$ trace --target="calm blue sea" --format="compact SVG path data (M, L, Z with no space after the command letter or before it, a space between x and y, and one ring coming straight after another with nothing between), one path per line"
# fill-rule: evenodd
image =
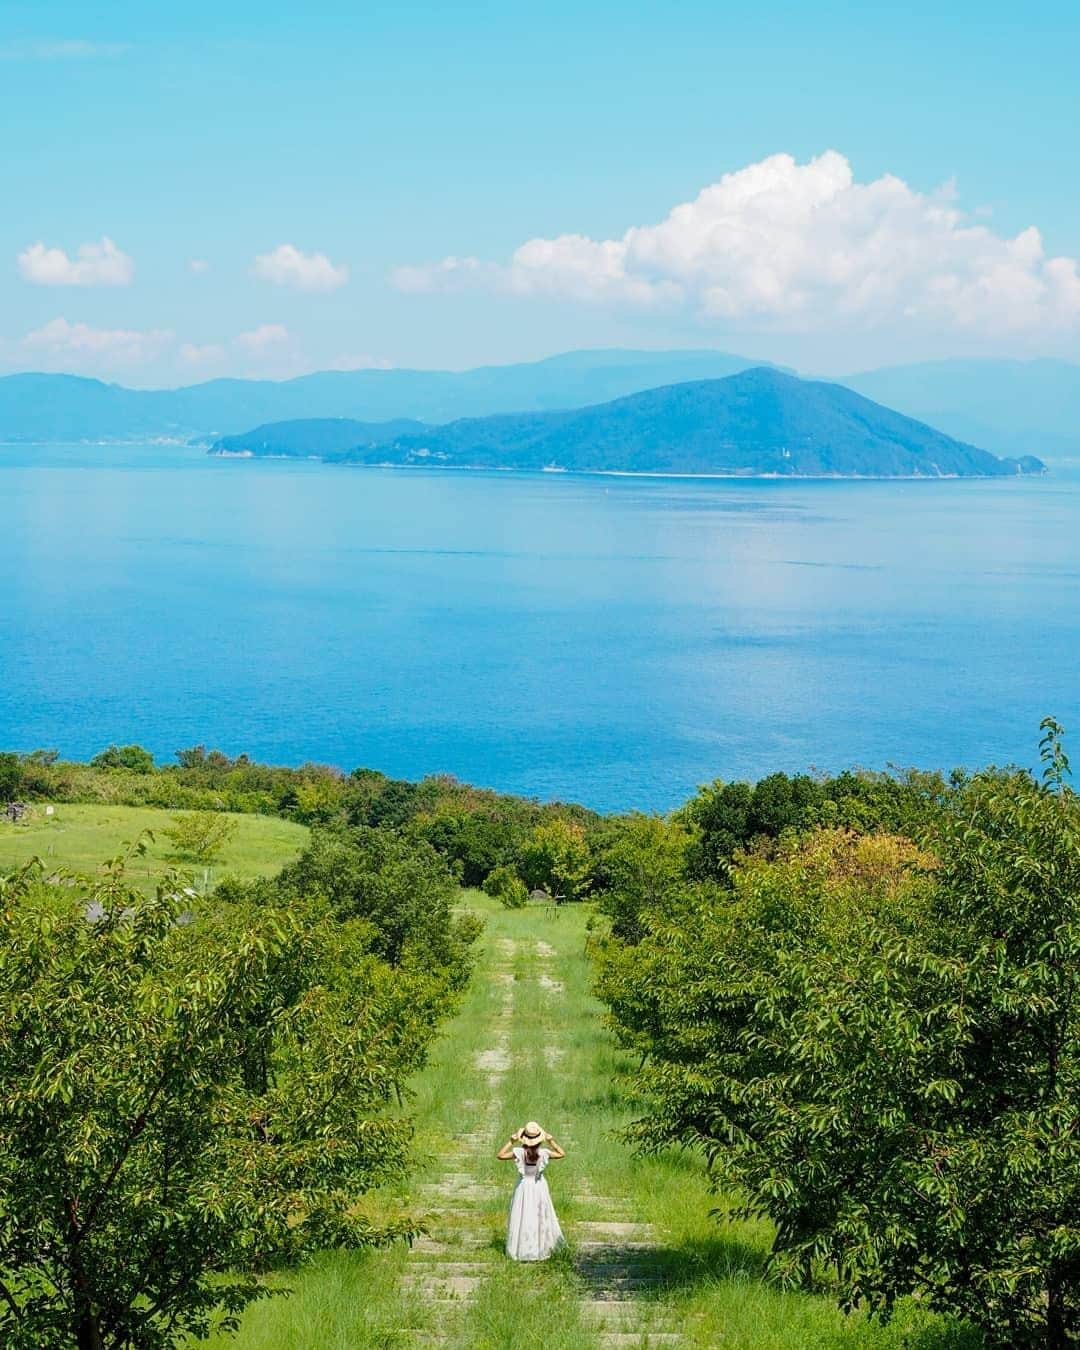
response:
M1076 731L1074 759L1080 757L1080 465L1060 465L1045 480L973 482L748 482L341 469L309 463L228 461L178 447L0 446L0 746L87 757L111 741L144 743L162 759L195 742L278 762L365 765L410 778L441 770L501 790L578 799L599 808L670 808L707 780L794 769L1034 762L1039 718L1050 712Z

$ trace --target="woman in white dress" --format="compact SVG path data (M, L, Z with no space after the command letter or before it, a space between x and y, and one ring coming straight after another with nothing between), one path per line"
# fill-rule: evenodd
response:
M499 1160L515 1162L519 1176L511 1201L506 1244L507 1256L518 1261L538 1261L546 1259L565 1242L544 1174L549 1160L565 1158L565 1151L534 1121L530 1121L504 1144L496 1155Z

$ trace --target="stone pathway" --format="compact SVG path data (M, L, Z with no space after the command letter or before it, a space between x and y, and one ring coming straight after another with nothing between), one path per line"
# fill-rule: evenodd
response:
M516 1007L528 1007L531 1018L556 1026L562 984L551 971L554 949L543 941L503 939L497 944L488 977L503 994L498 1008L489 1020L490 1040L471 1065L462 1067L463 1088L481 1093L483 1098L460 1102L461 1132L455 1136L443 1171L417 1189L429 1232L412 1246L401 1281L411 1312L409 1332L413 1345L468 1345L466 1323L470 1307L504 1260L500 1248L510 1179L499 1172L492 1156L507 1123L502 1081L513 1064L511 1042ZM656 1256L661 1237L651 1225L634 1222L622 1197L597 1193L585 1183L575 1197L575 1209L586 1216L567 1225L583 1330L582 1349L616 1350L685 1344L675 1313L660 1302L665 1280ZM562 1052L557 1035L546 1037L543 1054L549 1067L555 1067ZM528 959L526 976L513 969L521 956ZM568 1150L575 1142L570 1132L561 1132Z

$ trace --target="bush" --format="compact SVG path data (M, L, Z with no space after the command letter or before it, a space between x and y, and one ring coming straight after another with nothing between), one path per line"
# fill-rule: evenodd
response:
M488 875L483 884L484 891L489 895L500 900L507 909L523 908L529 900L529 890L511 866L502 865L493 869Z

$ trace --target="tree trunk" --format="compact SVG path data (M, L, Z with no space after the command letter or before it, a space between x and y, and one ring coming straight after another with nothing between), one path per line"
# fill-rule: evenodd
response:
M90 1285L82 1259L80 1244L82 1239L77 1200L69 1198L64 1202L68 1221L68 1244L70 1268L73 1279L75 1305L78 1319L77 1334L77 1350L105 1350L99 1317L95 1309Z
M1064 1282L1058 1279L1051 1281L1048 1287L1047 1324L1047 1335L1046 1344L1049 1350L1067 1350L1069 1341L1066 1323L1065 1295Z
M91 1310L82 1314L79 1324L77 1336L77 1342L78 1350L104 1350L104 1341L102 1337L98 1316Z

